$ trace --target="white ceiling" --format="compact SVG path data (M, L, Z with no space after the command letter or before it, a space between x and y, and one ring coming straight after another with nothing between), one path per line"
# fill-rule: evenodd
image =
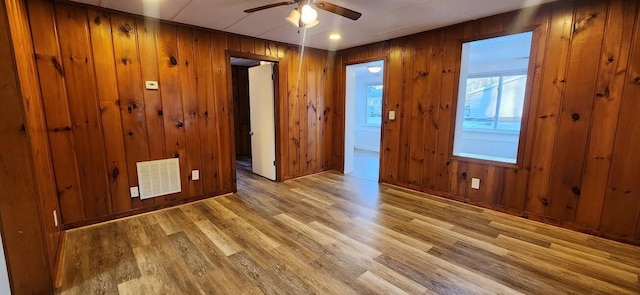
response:
M72 0L74 1L147 16L265 39L329 50L338 50L412 34L501 13L537 5L556 0L329 0L328 2L361 12L363 16L356 22L325 11L318 10L320 24L307 30L295 28L284 19L296 5L283 6L248 14L243 10L286 0ZM342 40L332 41L327 38L333 31L342 34Z

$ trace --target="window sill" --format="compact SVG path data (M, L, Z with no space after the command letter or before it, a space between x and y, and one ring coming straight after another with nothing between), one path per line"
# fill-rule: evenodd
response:
M453 155L452 154L451 159L457 160L463 162L475 163L480 164L495 166L508 168L517 169L521 168L521 167L516 160L516 163L500 162L499 161L482 159L474 158L462 155Z

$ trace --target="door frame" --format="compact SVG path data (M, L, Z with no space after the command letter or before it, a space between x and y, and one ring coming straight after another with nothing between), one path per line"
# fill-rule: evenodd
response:
M283 124L281 118L283 118L283 114L282 106L287 104L282 104L281 89L280 81L286 81L286 77L281 76L287 74L280 70L280 66L285 61L277 57L268 56L230 50L226 50L227 83L229 104L231 108L229 111L231 122L231 133L235 134L235 115L233 107L232 79L231 57L250 59L254 60L272 62L273 66L274 106L275 140L275 144L276 178L276 182L281 182L283 179L283 172L282 165L283 161L282 144L282 132ZM231 137L231 149L232 169L235 191L237 191L236 167L235 142L235 136Z
M380 143L378 181L380 183L383 170L383 166L382 166L384 154L383 144L385 135L384 128L387 123L388 113L388 106L386 105L388 92L388 70L389 58L387 54L383 56L353 60L342 62L340 66L341 74L339 78L343 81L336 81L340 88L335 92L339 94L340 103L338 112L342 114L340 130L338 128L341 151L339 155L339 162L336 167L340 171L344 174L345 166L344 168L345 156L344 152L346 141L346 96L346 75L347 67L349 66L377 61L383 61L383 84L382 107L382 123L380 127ZM398 117L398 114L396 114L396 121Z

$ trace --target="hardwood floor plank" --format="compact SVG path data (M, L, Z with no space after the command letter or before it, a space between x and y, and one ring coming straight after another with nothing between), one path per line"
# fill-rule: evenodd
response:
M238 252L242 251L242 248L223 232L219 229L213 224L209 221L199 221L194 224L225 254L227 256L232 255Z
M271 182L239 168L238 175L238 192L156 212L68 231L59 294L462 294L640 294L640 247L622 244L454 201L330 172L326 172L280 183Z

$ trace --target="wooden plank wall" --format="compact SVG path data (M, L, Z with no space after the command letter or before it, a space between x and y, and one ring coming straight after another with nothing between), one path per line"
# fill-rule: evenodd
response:
M37 73L43 92L42 98L63 223L69 228L235 191L234 111L230 79L229 51L267 57L279 61L278 117L279 175L282 180L330 169L331 118L333 79L330 79L334 64L331 54L320 50L306 50L303 54L297 46L151 20L76 4L36 0L27 2L37 66ZM129 187L137 185L136 162L176 157L180 159L182 193L142 201L129 196ZM159 81L160 90L145 90L144 81ZM191 181L190 175L193 169L200 169L200 181Z
M336 68L343 73L346 64L373 59L387 59L387 82L384 111L397 111L398 120L383 122L381 181L445 196L554 224L640 245L640 162L638 134L640 126L635 118L640 111L640 15L638 1L612 0L562 1L540 7L494 16L449 27L338 52ZM520 167L508 167L451 158L451 146L461 44L459 40L506 33L535 27L532 56L535 67L527 115L524 119L524 140L521 144ZM334 166L340 168L342 160L344 95L344 76L336 74L336 120L334 132L341 140L334 140ZM481 178L481 190L472 190L469 183L472 177Z
M27 66L24 54L14 51L11 43L24 44L24 37L15 34L25 32L24 22L21 4L13 1L1 1L0 6L0 54L9 58L0 65L0 89L2 89L0 115L0 178L0 228L12 294L51 294L53 290L52 284L51 257L55 257L59 230L54 227L51 211L42 213L42 209L48 206L43 197L51 196L51 189L46 190L47 183L42 177L47 175L46 163L41 162L46 155L35 156L34 152L43 152L40 145L47 136L39 129L37 112L25 105L26 100L38 106L39 95L37 84L33 87L29 83L34 80L24 81L26 74L18 71L18 62L23 67ZM55 201L55 190L53 196Z
M41 221L43 226L49 264L52 273L56 273L56 260L60 243L61 226L55 224L54 214L59 221L60 210L58 201L48 136L44 114L38 78L35 74L37 72L36 65L32 52L23 49L33 47L26 6L22 0L5 1L12 33L12 41L25 113L26 127L29 137L33 159L34 169L39 172L35 174L42 217Z
M236 149L235 151L236 155L251 155L251 138L249 134L250 128L249 97L248 67L238 66L232 66L232 89L234 104L234 124Z

